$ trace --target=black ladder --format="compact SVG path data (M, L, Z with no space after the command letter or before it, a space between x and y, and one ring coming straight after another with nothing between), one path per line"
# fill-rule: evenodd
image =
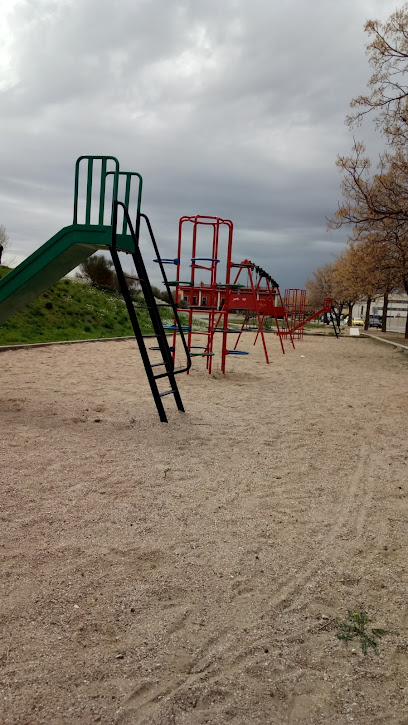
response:
M111 255L117 276L121 293L125 302L136 340L138 344L148 380L161 422L167 422L167 416L163 405L162 398L168 395L173 395L178 409L184 413L184 408L176 381L175 375L185 372L191 367L191 360L178 315L153 233L150 223L146 215L138 214L134 231L126 205L121 202L115 201L113 210ZM140 224L141 217L145 219L156 256L160 266L171 307L183 342L187 361L185 367L175 369L172 354L154 296L139 246ZM132 257L145 302L145 307L148 311L161 355L162 361L157 363L151 363L122 266L118 253L117 242L117 222L119 205L122 207L134 245ZM160 393L156 380L167 377L170 388ZM154 373L156 368L165 368L162 372Z
M332 305L331 310L329 313L331 322L333 326L334 332L336 336L336 338L339 338L340 334L340 327L337 320L337 316L334 308Z

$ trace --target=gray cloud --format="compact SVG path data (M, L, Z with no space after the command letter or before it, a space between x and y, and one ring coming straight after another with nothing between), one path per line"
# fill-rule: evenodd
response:
M107 0L8 0L3 72L0 78L1 137L0 222L7 226L17 259L24 257L71 220L74 162L80 154L111 154L119 157L122 166L142 172L145 182L144 209L150 216L164 255L175 255L178 218L183 214L209 214L233 219L235 227L235 250L237 257L249 256L279 279L282 286L301 286L316 266L331 260L344 246L345 234L326 234L326 218L335 210L340 193L335 161L337 154L349 151L352 136L343 123L350 99L364 90L369 74L364 44L363 22L369 17L387 18L395 4L365 0L287 0L278 5L267 0L187 0L169 3L164 0L123 0L115 5Z

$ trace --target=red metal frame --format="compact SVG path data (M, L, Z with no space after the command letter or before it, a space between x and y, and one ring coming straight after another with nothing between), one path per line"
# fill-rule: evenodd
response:
M208 373L212 373L213 343L215 333L222 333L221 371L225 373L228 354L248 354L237 349L251 311L256 314L257 324L254 345L261 336L266 362L270 364L263 324L266 317L274 318L282 352L285 353L284 340L288 337L294 349L294 338L302 340L305 323L326 312L330 313L332 309L332 298L324 299L323 308L306 318L306 291L298 288L286 289L283 300L277 283L267 273L248 259L236 264L232 260L233 224L231 220L210 216L193 215L180 217L179 225L177 259L167 261L176 264L175 297L177 304L182 299L188 303L187 309L179 308L180 312L188 312L187 343L191 355L205 357ZM180 277L183 260L182 255L187 227L191 233L190 279L182 281ZM211 248L210 257L199 257L199 231L203 226L211 229L211 240L206 242L206 249ZM229 319L231 312L237 310L245 311L245 317L240 329L231 329ZM207 330L192 331L193 320L196 314L207 317ZM203 344L199 346L193 345L193 334L203 337ZM218 282L219 270L225 266L225 282ZM207 275L207 281L197 281L196 271ZM228 342L230 334L238 334L232 349ZM247 284L240 284L240 275L247 271ZM178 333L175 329L173 336L174 358ZM226 231L227 238L222 239Z
M285 289L284 302L288 320L288 327L285 327L283 334L287 335L291 333L299 340L303 339L304 324L306 308L306 290L295 288Z
M224 307L218 318L215 327L219 324L222 315L224 315L224 329L228 330L228 313L234 310L244 310L246 314L233 350L236 350L250 312L255 312L258 321L257 332L254 343L255 345L259 336L261 337L267 364L269 364L269 359L264 332L263 323L266 316L274 318L283 354L285 351L278 318L281 317L286 320L286 313L279 290L276 284L272 285L267 274L248 259L244 259L239 265L231 262L229 279L234 268L238 268L234 281L227 289ZM247 271L249 283L245 286L234 289L237 284L243 270ZM229 352L226 346L226 335L223 335L222 356L222 371L225 372L225 359ZM254 282L254 272L259 278ZM293 338L290 332L291 342L294 348ZM280 305L275 303L278 296Z
M332 313L333 305L333 298L325 298L323 303L323 307L319 310L306 318L296 326L297 327L292 328L292 333L297 331L299 328L303 327L306 323L319 316L325 313Z
M215 313L222 307L221 301L225 295L223 291L226 286L217 284L218 266L223 262L226 266L232 250L233 224L231 220L225 220L217 217L196 215L180 217L179 225L177 263L177 275L175 296L178 304L182 298L187 301L189 306L187 310L182 308L178 311L188 312L188 330L187 343L192 355L206 357L206 365L208 372L212 373L213 342L214 334ZM182 261L182 250L186 227L192 225L191 275L188 283L180 280ZM208 227L212 228L211 252L211 256L206 258L198 257L198 236L200 227ZM194 314L208 315L207 331L192 331L192 327ZM220 247L220 232L224 228L227 233L227 243L222 252L223 259L218 258ZM204 336L203 345L199 348L192 345L192 334ZM205 271L210 278L204 283L196 280L196 270ZM176 348L177 331L173 336L173 347ZM203 352L193 352L197 349Z
M221 371L225 373L227 355L232 354L247 354L237 349L244 327L244 323L238 331L229 327L229 316L233 310L255 311L258 325L254 345L261 336L267 364L269 360L263 326L265 316L274 317L282 350L284 354L283 333L277 317L284 319L284 327L289 327L285 309L277 283L271 284L272 278L247 259L239 264L232 262L233 221L211 216L182 216L179 221L178 245L177 258L173 261L176 265L175 298L178 304L182 299L188 303L188 309L179 308L188 313L187 344L192 355L206 357L207 372L212 373L213 342L215 333L221 332L222 338ZM183 281L180 277L184 260L182 256L187 229L191 236L190 279ZM210 257L199 257L199 235L201 227L210 227L212 239L206 243L206 249L211 248ZM193 319L196 314L207 316L207 330L192 331ZM243 270L248 271L248 283L242 286L238 281ZM193 334L204 337L202 346L194 346L192 339ZM206 283L197 281L196 271L204 272L207 277ZM218 282L219 269L225 267L225 282ZM228 343L229 336L234 333L239 335L233 346ZM177 331L174 331L172 348L176 349ZM221 239L221 233L225 230L227 234L227 239ZM293 337L289 329L289 337L294 348Z

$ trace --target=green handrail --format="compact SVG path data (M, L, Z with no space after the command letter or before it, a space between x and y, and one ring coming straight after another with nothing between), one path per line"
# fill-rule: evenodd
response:
M103 224L105 202L106 182L106 178L108 174L114 174L111 209L111 219L110 223L112 224L113 212L113 203L117 200L119 173L119 162L117 158L112 156L81 156L76 160L75 173L74 200L73 225L78 224L78 204L79 182L79 169L81 161L88 160L86 199L85 220L85 224L91 226L92 184L93 186L93 163L97 160L101 160L101 176L98 223ZM113 161L115 167L115 171L106 171L108 161Z
M119 171L119 177L125 177L126 179L124 205L129 209L130 194L131 188L131 180L132 176L138 177L139 181L137 202L137 206L136 227L137 228L138 221L140 214L141 201L142 195L143 179L141 175L137 172L131 172ZM128 224L125 214L123 218L122 234L127 234ZM106 176L108 175L115 172L107 172Z
M99 215L98 220L101 225L103 224L104 216L104 203L105 199L106 179L106 170L107 160L102 158L101 171L100 197L99 210Z
M87 188L86 201L86 209L85 222L88 226L91 222L91 214L92 192L92 187L93 165L93 158L89 157L88 160Z

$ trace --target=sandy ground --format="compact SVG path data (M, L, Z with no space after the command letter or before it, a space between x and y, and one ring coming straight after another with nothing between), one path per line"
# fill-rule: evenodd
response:
M407 723L408 638L407 631L408 354L365 338L307 338L282 357L276 337L268 336L272 365L264 363L261 347L252 348L250 356L230 358L228 376L205 374L203 360L195 360L192 375L178 378L187 413L179 413L170 397L165 399L170 423L160 425L135 343L126 341L5 352L0 355L1 457L2 496L0 550L2 559L0 664L1 668L0 721L2 725L73 724L169 725L303 723L344 724ZM348 608L368 610L373 625L391 630L380 642L380 654L362 654L359 643L338 641L336 620L346 618ZM250 350L252 334L244 340Z

